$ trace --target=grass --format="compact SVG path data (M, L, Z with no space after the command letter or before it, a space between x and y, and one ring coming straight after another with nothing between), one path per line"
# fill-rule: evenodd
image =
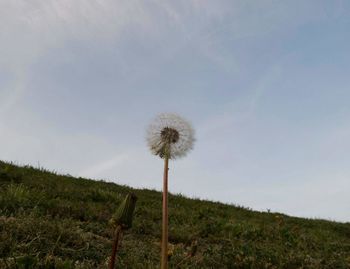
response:
M0 268L85 268L107 268L108 260L112 247L113 229L109 223L110 218L126 194L131 191L138 196L132 229L125 233L117 262L119 268L159 268L161 228L161 193L150 190L139 190L111 183L59 175L40 169L29 167L19 167L8 163L0 162ZM340 223L328 221L290 217L282 214L256 212L240 207L214 202L191 199L177 195L169 195L169 209L170 219L169 238L171 253L170 268L314 268L350 268L350 223Z

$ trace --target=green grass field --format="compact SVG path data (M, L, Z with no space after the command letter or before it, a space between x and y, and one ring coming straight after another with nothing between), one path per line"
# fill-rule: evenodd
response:
M107 268L108 258L111 252L113 231L109 221L115 210L128 192L134 192L138 198L135 211L133 227L124 234L122 245L118 255L118 268L159 268L160 261L161 213L161 193L156 191L134 189L117 184L59 175L40 169L29 167L20 167L0 161L0 268ZM328 221L290 217L282 214L257 212L241 207L214 202L191 199L177 195L169 195L169 210L170 218L169 239L171 246L170 268L332 268L350 268L350 223L340 223Z

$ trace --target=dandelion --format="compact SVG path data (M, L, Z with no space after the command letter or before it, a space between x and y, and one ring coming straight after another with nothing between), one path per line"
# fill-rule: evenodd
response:
M119 207L115 213L112 217L110 221L111 224L116 227L115 232L115 238L113 243L113 247L111 257L109 263L109 269L114 269L115 265L117 251L124 231L131 228L132 224L133 215L137 199L136 195L132 193L129 193Z
M147 129L147 142L150 149L153 154L158 156L164 160L163 194L163 206L162 229L162 241L161 264L161 269L165 269L168 268L168 169L169 159L176 159L184 156L192 149L194 141L194 131L189 122L188 122L176 114L169 113L165 113L157 116Z

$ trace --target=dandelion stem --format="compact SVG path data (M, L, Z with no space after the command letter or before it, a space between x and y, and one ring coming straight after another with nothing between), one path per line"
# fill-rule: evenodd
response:
M115 239L113 245L112 253L109 265L109 269L114 269L115 267L115 265L116 255L119 243L119 240L121 236L122 232L122 227L119 225L118 225L115 231Z
M164 159L164 167L163 188L163 207L162 228L162 241L161 260L161 269L167 269L168 267L168 167L169 159L167 155L166 155Z

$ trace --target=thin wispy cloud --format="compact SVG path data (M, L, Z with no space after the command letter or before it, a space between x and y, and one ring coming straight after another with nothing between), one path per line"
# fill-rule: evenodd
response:
M113 157L96 164L94 164L91 166L80 172L79 171L79 175L89 177L102 177L102 175L110 170L118 170L118 169L121 165L125 165L126 161L131 161L131 158L126 154L120 154L118 155Z

